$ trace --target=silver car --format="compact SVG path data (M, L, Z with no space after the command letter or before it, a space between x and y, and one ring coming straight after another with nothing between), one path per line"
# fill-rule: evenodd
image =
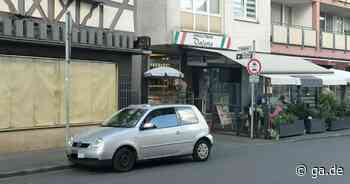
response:
M69 147L66 152L70 161L76 164L88 164L93 165L102 163L107 164L111 164L116 171L127 171L131 170L137 161L144 160L167 157L192 155L194 161L206 161L209 157L213 141L213 136L209 133L209 129L206 121L199 110L195 106L189 105L160 105L156 106L144 105L137 105L125 108L114 114L99 127L90 131L76 135L70 138L69 143Z

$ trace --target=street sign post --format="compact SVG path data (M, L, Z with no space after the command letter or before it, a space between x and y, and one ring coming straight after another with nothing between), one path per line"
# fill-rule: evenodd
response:
M254 136L254 116L255 98L255 83L259 83L259 74L260 74L262 70L262 66L260 61L257 59L255 59L255 41L253 41L253 57L248 63L246 67L248 74L249 72L250 78L249 76L249 81L251 84L251 105L250 109L251 121L250 132L250 136L253 140Z
M70 96L69 92L70 88L69 89L70 83L70 73L69 69L70 69L71 49L71 38L72 22L71 15L69 11L65 14L65 54L64 73L64 97L65 117L65 146L68 147L68 142L71 134L70 133L70 114L69 116L70 110L70 101L69 96Z

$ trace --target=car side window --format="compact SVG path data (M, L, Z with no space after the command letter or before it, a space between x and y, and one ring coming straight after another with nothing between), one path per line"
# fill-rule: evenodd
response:
M166 128L178 126L177 114L176 113L174 108L166 108L162 109L158 109L153 111L146 117L145 122L149 122L155 125L157 129L158 128Z
M199 122L199 121L195 113L194 113L192 108L188 107L180 107L182 108L177 108L176 110L179 115L179 116L181 119L182 124L184 125L191 124L195 124Z

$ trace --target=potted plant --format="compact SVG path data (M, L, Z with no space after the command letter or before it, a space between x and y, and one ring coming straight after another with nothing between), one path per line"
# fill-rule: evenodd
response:
M321 114L325 121L327 125L327 130L332 131L337 130L346 129L350 128L350 106L348 101L344 101L342 104L337 103L335 94L329 90L327 90L322 92L320 96L320 100Z
M308 134L315 133L321 133L326 131L326 124L324 120L322 118L320 111L317 109L307 109L307 116L305 119L305 127L306 133L310 133Z
M302 120L298 120L298 119L295 115L291 113L286 111L287 112L283 112L279 115L272 121L273 123L273 125L277 133L278 133L277 138L278 139L281 137L286 137L298 135L301 135L305 133L304 125L304 121Z
M350 127L350 106L348 102L344 102L341 104L337 104L335 108L334 109L335 112L334 113L335 115L332 120L328 122L328 130L331 131L346 129L349 129Z
M299 119L297 120L303 121L305 129L307 133L313 133L324 132L326 129L325 124L317 110L315 109L310 108L308 104L303 104L299 103L301 104L293 104L288 106L288 111L293 114Z

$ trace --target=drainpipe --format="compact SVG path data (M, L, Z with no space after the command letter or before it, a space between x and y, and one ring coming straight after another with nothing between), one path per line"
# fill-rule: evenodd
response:
M318 52L320 49L320 40L321 36L320 27L320 0L313 0L312 3L313 16L313 20L312 25L313 23L313 29L316 30L316 48Z

